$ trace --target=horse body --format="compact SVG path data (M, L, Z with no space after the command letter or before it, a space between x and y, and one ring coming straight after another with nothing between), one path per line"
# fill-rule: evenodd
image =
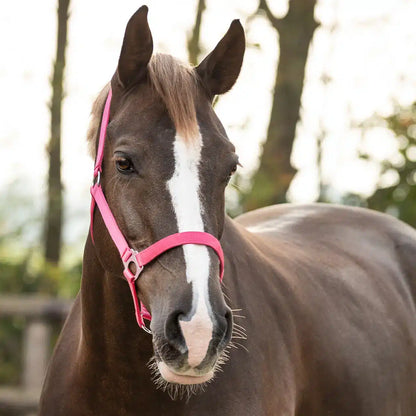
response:
M245 214L234 221L225 216L224 188L239 164L235 149L212 108L214 96L227 92L237 80L244 54L244 32L240 23L234 20L226 34L199 66L192 69L168 55L153 55L152 36L147 21L147 7L140 8L128 22L116 72L94 106L89 139L96 158L93 193L99 209L92 211L94 243L90 235L85 246L81 291L68 318L50 364L41 399L40 416L80 415L281 416L414 416L416 412L416 279L415 275L416 231L387 216L358 209L316 205L271 207ZM140 254L164 240L191 234L205 237L204 242L191 240L161 252L139 267ZM138 297L151 315L151 337L135 324L141 325ZM223 262L221 245L225 255L224 283L219 284ZM200 386L205 391L192 395ZM138 263L130 264L132 254Z
M276 381L269 384L269 394L262 397L276 397L275 410L264 414L279 414L279 403L290 391L292 399L283 414L298 415L415 415L416 365L415 355L416 337L415 290L416 274L412 267L416 252L414 230L389 217L358 209L311 205L297 207L283 206L256 211L242 216L239 222L258 234L260 241L255 245L262 259L256 263L265 264L263 273L252 271L257 281L241 291L252 293L261 288L263 292L256 309L252 304L246 306L253 313L257 309L257 316L252 316L252 325L257 327L256 320L267 320L262 332L248 336L257 346L259 355L264 357L264 351L271 351L264 361L270 363L275 359L286 364L286 373L278 389L280 373L273 371ZM272 345L280 345L281 358L277 358ZM268 344L271 332L277 332L272 344ZM280 391L280 398L272 392Z
M48 375L55 383L46 387L48 398L41 415L113 415L117 414L210 415L358 415L369 416L414 415L416 407L416 330L414 287L415 273L410 267L416 253L416 232L388 216L356 209L316 205L298 206L283 205L256 211L226 222L222 239L226 262L225 292L244 319L235 318L246 329L247 339L230 352L230 360L204 392L184 401L173 401L151 383L147 364L152 354L152 346L148 335L137 330L124 282L106 275L93 253L91 242L87 243L82 289L65 327L50 370L59 369L59 376ZM119 306L107 315L104 299ZM84 317L82 303L88 303ZM57 411L56 403L60 403L61 412Z

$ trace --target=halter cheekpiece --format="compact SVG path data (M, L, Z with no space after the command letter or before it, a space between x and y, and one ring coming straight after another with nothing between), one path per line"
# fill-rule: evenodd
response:
M104 195L101 185L101 179L102 165L107 127L109 121L112 92L111 87L106 100L101 123L99 141L94 170L94 183L91 187L90 191L92 196L91 207L91 222L90 231L93 238L93 217L95 204L97 205L109 233L120 254L121 260L124 266L123 275L128 283L133 300L136 319L139 327L150 333L150 330L144 325L144 319L151 321L151 316L143 304L139 302L136 290L135 283L145 266L157 257L172 248L187 244L205 245L213 249L219 258L220 264L220 273L219 275L221 282L224 274L224 255L219 241L212 235L206 232L192 231L176 233L168 236L156 242L145 249L139 252L131 248L120 230L108 204Z

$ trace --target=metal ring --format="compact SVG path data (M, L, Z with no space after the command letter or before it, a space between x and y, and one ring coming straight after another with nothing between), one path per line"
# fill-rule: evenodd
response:
M140 328L142 329L147 333L152 335L152 331L148 328L147 329L146 325L144 325Z

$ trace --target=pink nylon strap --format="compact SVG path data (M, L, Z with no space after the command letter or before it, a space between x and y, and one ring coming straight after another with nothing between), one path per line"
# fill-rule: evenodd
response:
M90 190L91 194L101 213L107 229L121 256L126 252L129 248L128 244L123 235L120 231L115 219L109 207L104 195L100 184L94 184Z
M101 177L104 148L107 127L109 119L112 93L111 87L106 100L101 123L99 141L94 172L95 183L90 190L92 197L90 212L91 218L91 225L90 229L93 242L93 214L96 203L109 233L118 250L124 266L123 274L128 282L134 305L136 319L139 326L148 332L150 332L145 325L143 319L151 320L151 316L142 303L138 300L135 282L146 265L165 252L175 247L187 244L205 245L213 249L220 261L220 279L222 283L224 271L224 255L219 241L212 235L206 232L192 231L178 233L170 235L156 242L140 252L130 248L125 238L120 230L103 193L100 181Z
M99 143L98 146L94 171L94 178L99 174L97 173L102 171L102 164L104 152L104 149L106 133L109 120L112 95L112 89L110 88L107 96L102 117L100 129Z
M172 248L188 244L204 245L213 249L217 255L220 261L220 279L222 282L224 270L224 255L220 243L215 237L210 234L205 232L190 231L188 232L183 232L170 235L160 240L138 253L136 255L139 265L143 266L147 264L164 252Z

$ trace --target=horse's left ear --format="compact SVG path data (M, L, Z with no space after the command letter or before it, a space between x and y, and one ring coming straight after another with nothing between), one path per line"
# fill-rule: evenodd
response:
M242 65L245 49L245 37L243 28L239 20L234 20L231 24L227 32L215 48L200 64L196 69L197 72L212 98L216 95L224 93L231 89L238 77Z
M120 54L117 71L119 80L123 87L127 88L141 80L146 73L148 63L151 57L153 50L153 42L151 33L147 19L148 10L147 6L142 6L136 11L130 19L127 25Z

